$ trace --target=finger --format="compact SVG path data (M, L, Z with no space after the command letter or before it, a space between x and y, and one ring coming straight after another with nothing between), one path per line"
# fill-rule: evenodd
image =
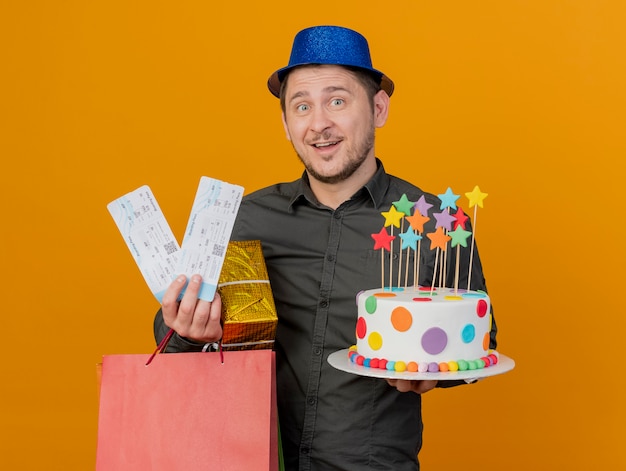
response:
M191 276L191 277L179 305L177 315L176 324L183 328L187 328L191 327L193 319L195 315L198 302L198 294L200 290L202 282L202 277L196 274Z
M208 313L205 323L204 321L203 341L208 342L219 341L222 337L222 328L221 321L222 307L221 298L217 292L212 302L208 303Z
M411 381L407 380L403 380L399 379L400 380L387 380L393 382L393 384L389 384L396 388L399 392L406 392L411 391L412 385L411 386Z
M431 390L437 385L438 381L436 380L421 380L417 381L413 380L404 380L388 379L387 381L389 385L396 388L400 392L407 392L411 391L418 394L422 394Z
M207 301L200 299L197 300L189 328L189 335L194 338L200 338L213 337L219 329L221 335L221 300L220 296L216 292L213 301ZM219 340L220 336L215 339Z
M435 388L438 382L437 380L423 380L421 381L417 381L415 385L414 386L413 391L419 394L422 394L427 392Z
M221 298L217 294L212 302L198 299L190 321L186 320L186 314L179 314L180 322L175 322L175 330L182 336L198 342L215 342L222 338L221 313Z
M169 286L164 294L161 302L163 317L166 325L171 326L176 319L178 312L179 304L178 300L180 295L186 284L187 278L183 275L179 275Z

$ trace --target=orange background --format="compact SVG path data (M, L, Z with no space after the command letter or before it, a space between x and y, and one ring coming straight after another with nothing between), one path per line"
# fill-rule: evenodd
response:
M620 0L496 0L454 1L398 0L386 3L361 1L302 3L168 1L3 1L0 8L0 150L1 259L3 296L0 407L0 454L5 469L85 470L94 468L97 424L95 365L103 354L151 352L153 348L152 319L157 307L106 209L106 203L143 184L151 185L175 233L181 237L200 175L243 185L247 191L298 177L302 169L282 131L278 103L264 87L269 73L286 63L295 31L314 24L342 24L362 31L370 41L375 64L396 82L389 123L378 132L377 152L389 171L438 194L448 187L461 194L477 185L489 195L479 213L477 235L500 330L500 350L518 362L514 371L471 386L426 394L423 469L615 469L626 467L621 428L626 421L623 351L626 317L622 293L625 261L623 203L624 114L626 109L625 8Z

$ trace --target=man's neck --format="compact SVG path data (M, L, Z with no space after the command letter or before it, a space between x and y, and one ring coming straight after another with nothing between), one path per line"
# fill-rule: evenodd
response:
M333 209L337 209L340 205L349 199L373 177L377 168L376 159L372 158L365 161L362 166L347 179L337 183L326 183L316 180L309 175L309 182L311 189L319 202Z

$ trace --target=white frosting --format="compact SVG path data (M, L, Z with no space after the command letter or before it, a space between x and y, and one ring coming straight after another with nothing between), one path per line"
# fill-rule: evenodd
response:
M357 296L358 313L356 346L358 354L366 358L375 358L396 361L423 363L438 363L463 360L470 361L476 360L489 355L489 334L491 326L490 300L487 294L480 292L461 290L456 291L452 288L435 288L432 295L429 288L425 291L411 287L398 290L374 289L361 292ZM428 298L428 301L415 300Z

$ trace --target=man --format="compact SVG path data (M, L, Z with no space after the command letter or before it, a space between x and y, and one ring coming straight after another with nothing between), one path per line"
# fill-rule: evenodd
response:
M371 235L379 231L384 218L380 215L404 194L413 202L423 196L439 209L440 200L409 183L387 174L374 152L374 134L387 120L393 81L372 66L367 41L358 33L341 27L323 26L305 29L296 36L288 66L275 72L268 81L269 90L281 100L283 128L306 169L301 179L256 191L243 199L232 235L233 240L261 240L279 318L275 343L279 414L286 470L375 470L414 471L420 468L416 457L422 445L421 395L437 386L451 386L453 382L384 380L353 375L332 368L326 360L329 354L348 347L355 342L356 295L360 290L380 286L380 252L374 251ZM176 301L187 280L182 275L169 287L155 321L155 335L159 341L171 326L176 332L168 351L200 350L203 344L221 339L219 296L211 303L196 299L201 278L194 274L181 301ZM420 284L431 284L435 251L424 250L421 255ZM472 289L486 289L480 261L475 252L472 267ZM462 254L461 282L467 283L469 253ZM495 349L495 322L491 342Z

